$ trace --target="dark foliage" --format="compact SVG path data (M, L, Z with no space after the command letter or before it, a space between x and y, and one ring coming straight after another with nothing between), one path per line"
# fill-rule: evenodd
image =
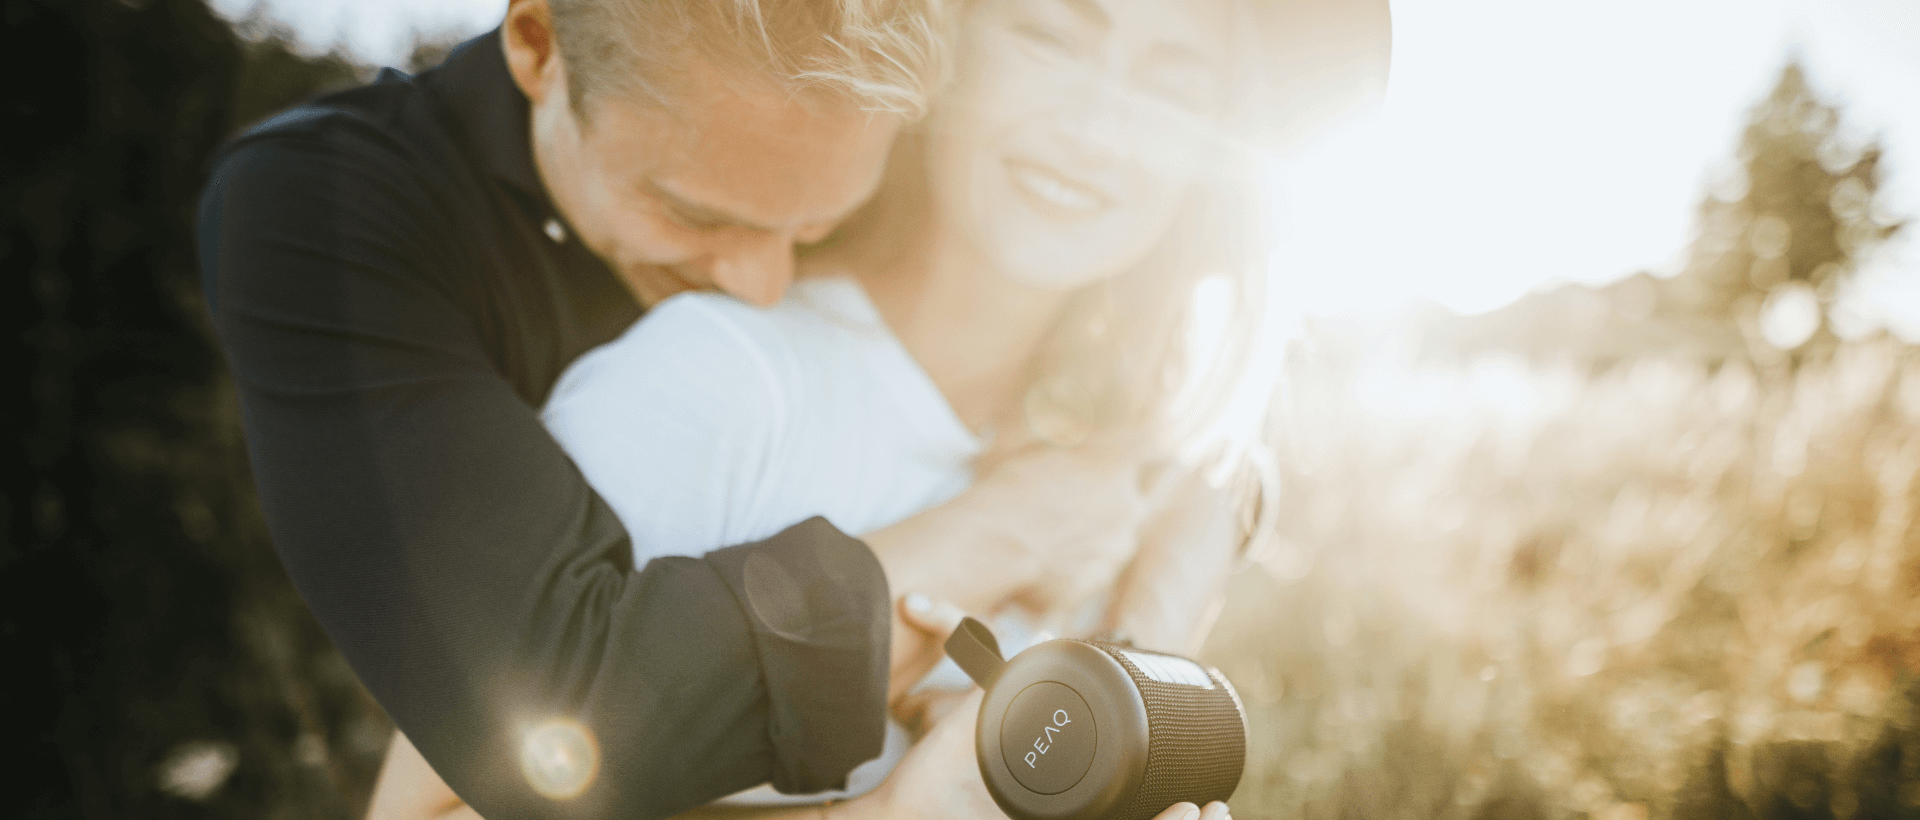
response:
M264 535L254 502L230 391L200 308L192 232L193 209L211 151L231 129L324 86L352 80L359 72L337 57L306 59L272 36L246 45L199 0L10 0L6 4L9 148L1 153L6 208L0 234L8 328L4 500L0 502L0 598L14 720L9 813L21 817L337 817L359 813L388 728L295 595Z
M230 130L238 131L289 105L320 92L351 85L366 80L371 73L337 50L318 56L303 55L298 49L293 33L284 27L255 15L237 26L242 43L243 67L232 94L232 106L228 124Z

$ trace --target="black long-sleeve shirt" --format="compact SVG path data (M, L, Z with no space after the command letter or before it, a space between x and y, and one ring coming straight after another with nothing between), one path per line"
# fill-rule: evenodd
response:
M661 817L765 781L791 793L828 789L881 750L890 616L886 579L870 550L816 518L763 542L633 566L626 531L538 422L536 409L571 359L616 335L642 312L605 265L569 237L531 163L527 101L510 79L496 32L466 43L443 66L412 79L389 70L375 83L297 107L253 129L222 150L202 202L199 233L205 292L236 383L259 493L275 545L302 595L370 690L460 796L487 817ZM519 764L526 731L555 715L576 719L598 741L599 774L581 796L559 801L536 793Z

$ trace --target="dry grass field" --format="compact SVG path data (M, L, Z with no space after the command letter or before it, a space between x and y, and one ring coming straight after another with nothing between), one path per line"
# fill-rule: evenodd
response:
M1596 373L1485 356L1463 366L1417 366L1385 356L1296 374L1289 404L1290 463L1280 544L1238 580L1206 653L1239 684L1253 718L1253 757L1234 803L1236 816L1287 818L1491 818L1920 817L1920 616L1920 351L1873 341L1842 347L1830 361L1770 369L1647 359Z

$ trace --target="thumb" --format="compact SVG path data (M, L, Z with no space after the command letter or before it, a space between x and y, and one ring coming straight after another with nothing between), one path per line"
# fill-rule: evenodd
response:
M910 592L902 597L899 608L904 622L943 640L957 628L966 614L957 607L919 592Z

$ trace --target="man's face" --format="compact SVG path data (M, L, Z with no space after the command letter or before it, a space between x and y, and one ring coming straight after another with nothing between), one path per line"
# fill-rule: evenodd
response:
M794 245L819 241L874 192L900 122L896 115L862 111L843 100L793 95L701 62L690 67L690 82L671 111L624 99L592 99L585 122L568 105L563 76L533 106L533 158L553 201L583 243L613 268L641 304L652 305L680 291L716 288L752 304L769 305L779 300L792 278Z

